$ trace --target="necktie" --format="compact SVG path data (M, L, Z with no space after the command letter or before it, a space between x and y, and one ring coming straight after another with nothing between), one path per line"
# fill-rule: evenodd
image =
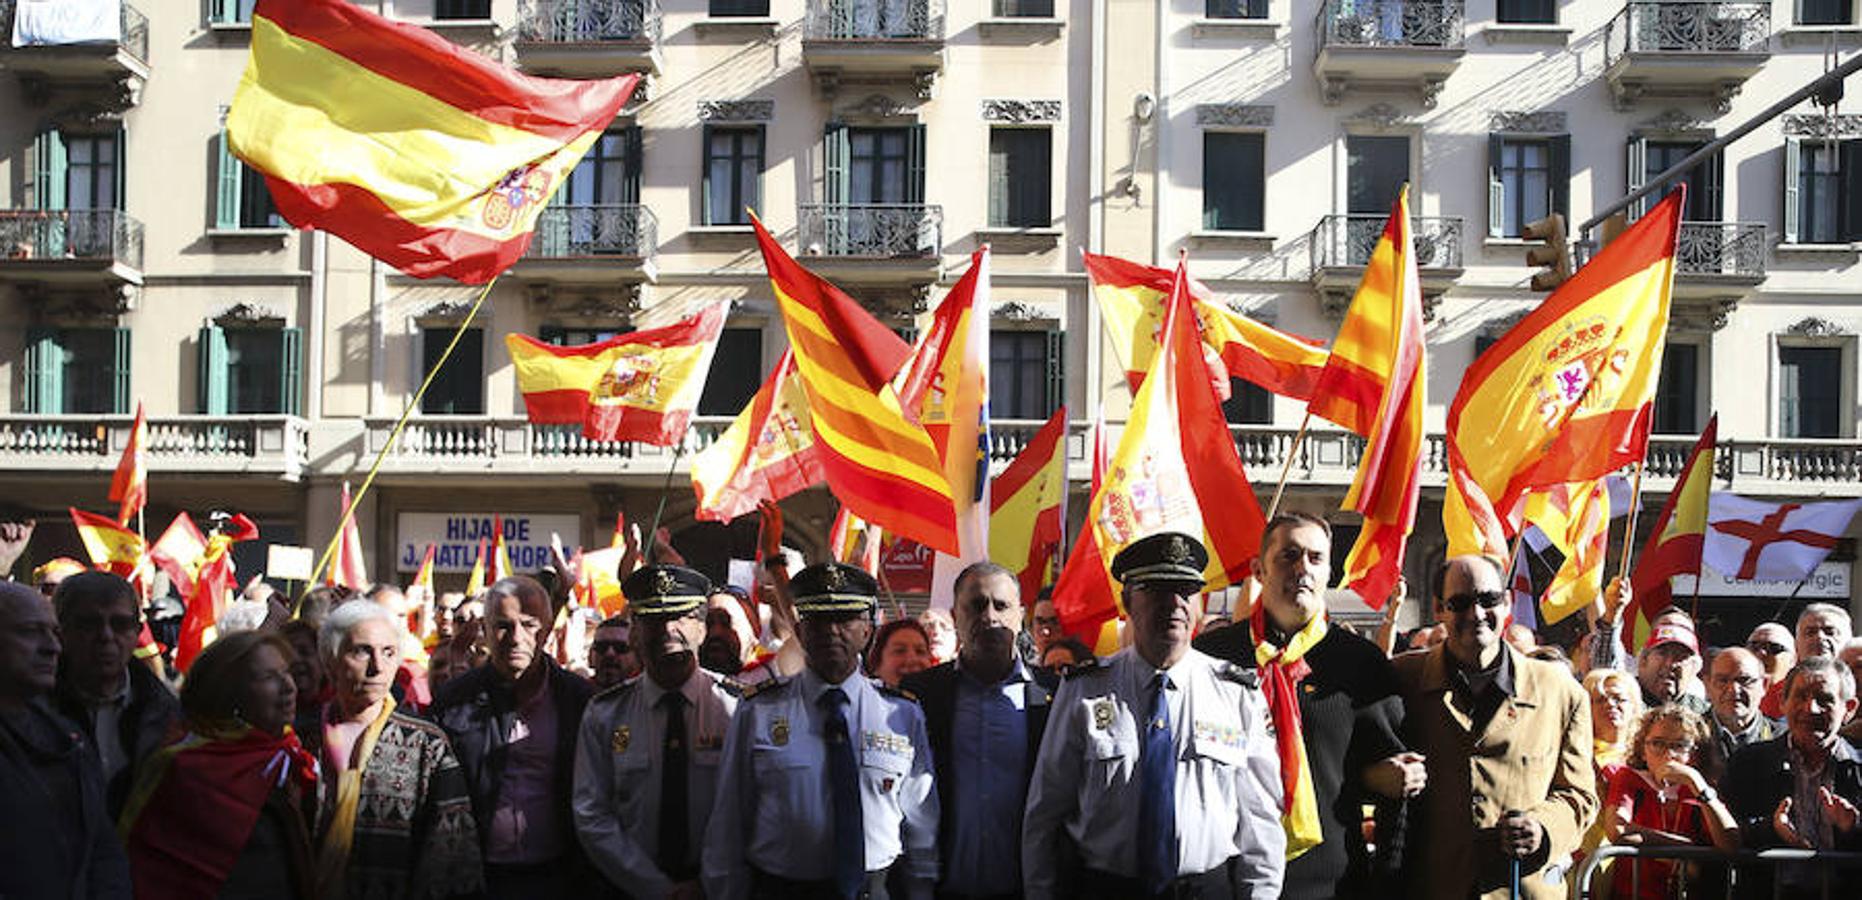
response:
M1156 894L1166 889L1177 874L1177 840L1174 807L1174 792L1176 773L1176 749L1171 727L1167 690L1170 686L1169 676L1161 671L1156 678L1148 716L1142 724L1142 740L1140 756L1139 859L1140 877L1149 893Z
M823 694L820 702L826 707L826 735L833 806L833 829L835 848L835 877L840 896L848 900L857 897L865 879L863 824L858 772L846 711L850 699L840 688L831 688Z
M665 709L666 717L661 762L662 780L658 821L659 833L659 867L673 880L685 880L691 876L690 851L687 738L684 719L685 698L681 693L671 692L662 696L658 705Z

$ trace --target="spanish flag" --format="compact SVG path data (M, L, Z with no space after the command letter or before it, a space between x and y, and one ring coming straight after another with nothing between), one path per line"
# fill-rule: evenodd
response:
M1219 384L1219 393L1226 398L1229 377L1245 379L1275 394L1305 400L1311 398L1328 352L1316 343L1277 330L1219 305L1206 287L1192 280L1189 285L1203 341L1222 362L1211 369ZM1083 253L1084 264L1116 354L1124 363L1131 388L1135 394L1157 350L1164 312L1174 279L1170 270L1143 265L1115 257Z
M626 555L625 544L579 554L576 568L579 573L583 604L599 610L604 618L625 613L627 604L621 588L620 567Z
M792 352L785 352L755 396L720 437L692 460L691 475L697 502L695 519L727 522L755 510L762 500L779 501L826 479L813 433L806 395L798 376Z
M426 590L431 597L434 591L434 562L436 554L436 545L430 542L427 547L414 577L409 586Z
M624 334L591 344L557 347L522 334L507 335L506 340L530 422L538 424L579 424L587 438L603 441L632 441L667 447L683 438L704 387L729 306L720 302L670 326Z
M175 651L175 667L185 673L200 652L217 637L217 621L224 608L229 593L237 584L235 566L231 554L232 543L258 538L258 528L244 514L236 514L225 530L209 538L193 591L187 597Z
M144 538L109 518L70 508L69 512L80 539L94 567L129 578L140 565L145 545Z
M1672 577L1681 574L1699 575L1707 530L1709 499L1716 467L1717 413L1713 415L1693 449L1637 561L1631 578L1633 610L1626 611L1622 639L1631 652L1640 648L1651 629L1654 614L1672 603Z
M129 438L114 474L108 497L110 501L119 503L118 522L126 527L135 515L144 508L147 498L147 458L148 430L142 403L139 401Z
M909 358L912 349L848 295L796 263L753 216L757 238L785 324L807 400L822 466L832 493L855 514L891 532L947 554L959 553L953 498L940 455L923 426L907 419L892 381Z
M486 542L482 537L479 542L478 551L468 575L465 590L465 594L468 599L475 598L484 591L487 585L486 578L486 569L488 553Z
M1363 526L1345 562L1343 584L1373 608L1381 608L1400 578L1407 539L1413 530L1418 504L1426 378L1424 326L1420 285L1412 239L1407 184L1400 192L1369 261L1319 380L1309 410L1368 438L1354 480L1343 505L1363 514Z
M487 574L492 584L515 575L508 552L501 515L494 515L494 533L491 540Z
M1601 477L1590 481L1561 484L1527 493L1524 509L1524 520L1537 526L1563 554L1565 560L1540 600L1541 621L1546 624L1554 623L1592 604L1601 594L1611 515L1610 499L1606 479Z
M1063 537L1065 500L1067 491L1066 464L1067 409L1063 405L1035 434L1008 466L991 482L991 527L989 537L989 559L1016 573L1024 603L1032 604L1039 591L1053 580L1054 566Z
M1532 488L1599 478L1645 455L1669 314L1677 240L1685 189L1676 189L1597 255L1475 361L1465 375L1447 416L1449 483L1443 514L1449 554L1505 553L1505 535L1515 526L1502 520L1498 510L1511 510Z
M150 558L170 579L183 597L191 595L195 589L199 572L207 550L207 541L187 512L181 511L150 549Z
M417 24L393 22L342 0L260 0L252 15L251 56L227 117L227 139L234 154L265 176L278 211L296 227L328 230L369 254L417 277L449 276L465 283L486 283L522 255L543 206L630 97L639 75L584 82L535 78L509 70Z

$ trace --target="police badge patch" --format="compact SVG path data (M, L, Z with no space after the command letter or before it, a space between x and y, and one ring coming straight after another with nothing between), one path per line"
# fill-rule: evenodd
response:
M627 751L631 742L631 728L626 725L619 725L612 731L610 740L612 752L617 753L623 753Z

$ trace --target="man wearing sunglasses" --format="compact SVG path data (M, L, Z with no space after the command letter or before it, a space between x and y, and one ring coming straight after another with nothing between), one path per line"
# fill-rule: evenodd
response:
M1474 894L1491 900L1507 897L1514 872L1518 872L1520 897L1545 900L1566 895L1562 877L1546 877L1569 859L1597 810L1589 706L1581 687L1561 667L1524 656L1502 642L1509 604L1498 561L1482 556L1462 556L1447 560L1436 585L1435 616L1446 632L1446 641L1426 653L1406 654L1392 661L1407 706L1406 744L1428 760L1427 789L1411 804L1404 864L1409 897L1463 900Z
M623 615L615 615L601 622L595 630L589 653L589 662L593 669L594 681L597 690L607 690L639 674L641 670L641 662L630 641L631 629L629 619Z

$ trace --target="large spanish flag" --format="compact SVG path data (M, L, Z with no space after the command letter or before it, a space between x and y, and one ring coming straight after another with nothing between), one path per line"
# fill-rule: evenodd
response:
M1717 416L1715 412L1697 442L1655 524L1648 541L1638 558L1631 578L1633 609L1625 611L1625 626L1621 631L1625 646L1633 652L1645 642L1655 614L1672 602L1672 577L1683 573L1699 577L1708 522L1709 500L1716 468Z
M1607 246L1481 356L1467 372L1449 409L1446 428L1450 476L1443 514L1450 555L1485 552L1505 556L1505 537L1516 525L1502 521L1499 510L1511 510L1531 488L1598 478L1644 456L1667 327L1684 190L1678 188Z
M1067 487L1066 468L1067 407L1061 406L1035 434L1006 468L991 481L989 559L1015 572L1024 604L1032 604L1041 588L1051 582L1063 534Z
M1328 352L1315 342L1280 331L1221 306L1206 287L1192 280L1189 285L1203 341L1221 360L1226 373L1221 385L1226 391L1226 377L1242 378L1273 393L1302 400L1310 399ZM1164 313L1175 276L1170 270L1148 266L1115 257L1083 253L1084 263L1116 355L1122 359L1132 391L1136 392L1157 351Z
M1346 560L1343 584L1373 608L1381 608L1400 578L1407 539L1413 530L1418 505L1426 379L1424 322L1419 278L1413 245L1407 185L1401 190L1369 261L1309 404L1309 410L1368 437L1355 477L1343 505L1363 514L1363 527Z
M683 438L703 390L729 307L720 302L670 326L624 334L591 344L557 347L520 333L505 336L514 366L530 422L540 424L580 424L587 438L604 441L635 441L667 447Z
M721 436L692 460L691 475L697 503L694 515L699 520L728 521L754 511L762 500L779 501L826 479L819 457L806 397L791 352L786 351L757 393Z
M111 518L70 508L69 512L80 539L94 567L129 578L139 565L144 551L145 541L140 535L120 525Z
M959 550L951 488L939 455L924 426L907 419L892 381L909 358L912 349L848 295L795 262L753 216L757 238L779 306L807 400L822 467L832 493L856 515L885 529L938 551L954 554Z
M468 283L486 283L522 255L543 206L631 95L638 74L592 82L535 78L509 70L416 24L393 22L342 0L260 0L252 16L251 55L227 119L227 138L234 154L265 176L277 209L293 226L326 230L407 273L422 278L443 275Z

